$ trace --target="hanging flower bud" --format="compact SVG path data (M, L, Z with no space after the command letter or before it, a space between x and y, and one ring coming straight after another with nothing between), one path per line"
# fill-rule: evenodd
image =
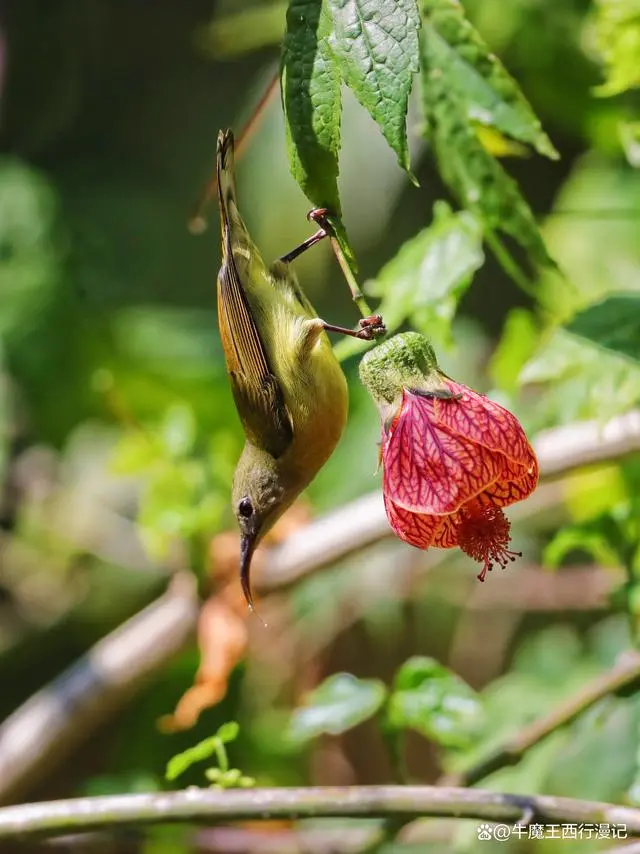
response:
M495 564L504 567L519 554L509 550L510 524L501 509L525 498L533 492L538 482L538 463L520 422L509 411L475 391L450 379L440 371L433 349L423 336L412 332L396 335L367 353L360 364L361 380L376 402L382 419L381 459L383 467L383 493L388 520L397 537L418 548L459 548L483 566L478 578L482 581Z

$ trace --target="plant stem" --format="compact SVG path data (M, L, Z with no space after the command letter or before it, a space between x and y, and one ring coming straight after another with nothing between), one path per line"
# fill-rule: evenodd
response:
M404 754L404 732L400 730L387 726L383 720L381 727L382 736L386 745L394 782L398 784L408 784L408 777Z
M488 229L485 234L485 241L492 251L498 262L504 271L524 293L537 300L539 299L539 291L522 270L509 253L496 233Z
M333 234L329 235L332 248L338 262L349 287L354 302L363 318L371 316L373 313L360 288L354 274L350 264L343 251L337 239Z
M0 808L0 839L25 838L36 835L52 836L98 829L185 822L228 822L248 820L323 818L336 817L378 817L408 820L424 816L515 823L526 817L541 823L597 823L624 824L629 835L640 835L640 809L605 803L550 796L516 795L489 791L427 786L355 786L349 787L270 788L247 790L232 789L221 791L195 788L177 792L88 797Z

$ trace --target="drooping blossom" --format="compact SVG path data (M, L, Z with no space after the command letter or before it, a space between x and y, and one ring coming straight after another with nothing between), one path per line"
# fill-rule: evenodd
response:
M361 379L376 401L382 418L381 460L383 467L384 502L389 523L399 538L418 548L459 548L483 566L478 578L482 581L495 564L505 567L520 554L509 550L510 524L502 509L531 495L538 482L538 463L522 427L513 414L485 396L448 378L438 367L434 351L424 337L416 333L404 333L393 337L365 355L360 366Z

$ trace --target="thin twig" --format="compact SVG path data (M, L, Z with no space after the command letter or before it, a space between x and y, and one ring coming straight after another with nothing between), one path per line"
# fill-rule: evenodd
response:
M496 259L504 271L523 292L535 299L539 299L539 291L535 284L525 274L509 253L496 233L488 229L485 234L485 240L487 244L491 249Z
M280 72L279 67L269 81L262 94L236 139L235 150L236 159L239 159L249 140L259 125L269 104L278 89L280 80ZM217 181L215 172L206 184L188 222L189 231L197 235L202 234L207 228L205 213L207 207L216 194L217 190Z
M194 579L190 574L176 576L165 594L101 641L59 677L35 694L0 725L0 803L14 799L24 791L36 776L66 755L84 737L125 702L153 674L158 672L189 641L195 628L198 608Z
M624 653L620 661L614 669L596 678L546 716L522 729L503 746L465 771L448 775L443 778L442 783L447 786L471 786L495 772L501 769L519 762L526 752L552 733L571 723L580 715L605 697L633 690L640 684L640 653L633 651Z
M604 823L624 825L629 835L640 835L640 809L604 803L549 796L528 796L469 789L422 786L355 786L343 787L280 788L220 791L194 788L179 792L89 797L0 808L0 839L21 838L37 835L58 835L98 829L185 822L227 822L249 820L326 818L333 817L414 819L423 816L515 823L525 814L532 815L536 822L555 823Z

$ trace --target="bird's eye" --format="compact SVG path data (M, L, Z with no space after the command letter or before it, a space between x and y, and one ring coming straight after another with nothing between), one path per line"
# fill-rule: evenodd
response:
M238 511L243 518L248 518L252 516L254 511L253 506L249 498L245 497L239 502L238 507Z

